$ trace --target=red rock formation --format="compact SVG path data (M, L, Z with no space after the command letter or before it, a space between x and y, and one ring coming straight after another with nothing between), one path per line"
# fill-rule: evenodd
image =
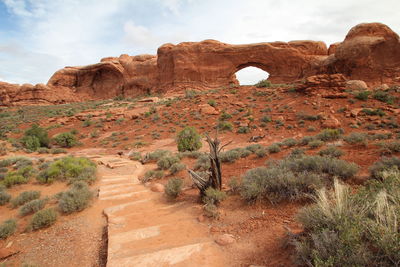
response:
M177 45L165 44L158 49L157 56L149 55L110 57L102 59L100 63L79 67L67 67L56 72L46 85L26 85L22 86L0 83L0 99L3 103L60 103L82 99L104 99L122 95L132 97L155 91L165 92L175 90L213 88L237 84L235 73L244 67L255 66L270 73L269 80L274 83L286 83L305 79L305 83L298 89L313 92L320 90L331 90L335 94L329 94L333 97L338 96L337 92L342 90L342 84L347 80L362 80L371 85L386 83L391 84L400 81L400 37L385 25L377 23L355 25L349 32L343 42L332 44L328 50L324 42L307 41L275 42L244 45L231 45L212 40L200 42L185 42Z

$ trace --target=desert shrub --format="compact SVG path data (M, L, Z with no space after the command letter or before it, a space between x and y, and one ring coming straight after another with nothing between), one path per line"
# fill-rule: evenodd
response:
M262 79L264 80L261 80L254 85L258 88L266 88L271 86L272 85L271 82L266 79Z
M234 177L229 181L228 185L230 189L230 192L234 194L238 193L240 192L241 184L238 177Z
M22 142L25 147L26 148L31 151L36 151L40 146L40 140L35 136L25 136L24 138L23 136Z
M30 128L26 130L22 139L22 143L29 149L36 148L35 150L39 147L48 147L50 142L47 131L36 124L33 124ZM28 148L27 145L33 147L29 148ZM36 145L39 144L39 146Z
M17 227L17 223L15 219L10 219L5 221L1 224L0 225L0 239L5 239L10 236L16 231Z
M210 106L215 107L217 103L216 102L214 99L209 99L211 100L207 100L209 101L207 102Z
M239 154L240 158L245 158L253 153L253 152L245 148L234 148L236 149L232 149L232 151L237 151Z
M131 152L129 155L129 159L139 161L142 159L142 156L140 152Z
M157 164L158 168L162 170L166 170L170 168L173 164L177 163L181 160L176 156L172 155L168 155L161 157L157 162Z
M24 216L35 213L36 212L44 208L45 205L47 201L44 199L36 199L31 201L30 201L21 206L19 210L19 214L20 216Z
M219 130L226 131L231 131L233 130L233 126L230 122L224 121L220 121L217 126L218 131Z
M264 123L268 123L272 121L271 117L269 116L264 116L259 120Z
M194 151L199 150L202 146L201 140L201 136L200 136L195 128L187 126L183 130L178 133L177 137L178 151L182 152L185 151Z
M37 230L41 229L46 228L52 225L56 222L58 215L56 211L52 208L46 208L48 209L41 210L35 213L32 217L30 223L28 227L29 230Z
M344 153L341 149L340 149L335 146L330 145L324 149L321 150L317 153L321 156L325 156L338 158L345 154Z
M294 148L291 152L288 157L291 158L296 158L301 157L305 155L305 153L304 149L300 148Z
M219 120L222 121L228 120L228 119L232 118L232 115L230 114L225 111L223 111L220 116Z
M230 162L230 163L234 162L240 158L240 153L238 151L233 149L225 152L220 153L219 155L221 162Z
M322 141L326 141L325 142L329 141L333 141L338 140L341 136L341 131L338 129L328 129L330 128L322 130L318 135L317 133L316 138Z
M337 177L344 180L351 178L358 172L359 167L354 163L350 163L346 161L334 158L325 157L317 156L304 156L297 158L287 158L279 163L282 168L288 168L295 172L311 172L315 173L328 175L331 177Z
M376 134L369 135L368 138L370 140L386 140L392 138L393 133L374 133Z
M57 160L48 165L46 168L39 172L38 176L36 178L39 182L44 183L51 183L57 180L66 181L69 183L72 183L76 181L85 181L90 183L96 180L96 164L88 159L88 158L68 156Z
M67 151L63 148L52 148L48 151L52 154L58 154L67 153Z
M0 183L4 184L4 186L8 187L8 188L18 184L24 184L28 182L29 180L29 179L25 177L20 173L17 171L13 171L6 174L2 182Z
M312 141L313 141L317 139L313 136L305 136L300 140L300 144L303 145L307 145Z
M295 173L287 168L281 168L281 166L275 165L276 166L264 167L260 167L247 171L243 177L241 189L241 196L248 201L253 201L259 199L266 199L272 202L279 202L286 199L294 201L306 198L309 194L313 194L316 188L319 188L322 184L322 178L317 174L303 172Z
M165 188L165 193L170 199L174 199L181 193L183 182L183 180L179 178L172 178L168 180L168 181Z
M384 143L382 147L383 152L388 153L386 154L396 153L400 152L400 142L398 141L392 141L394 142Z
M66 133L61 133L57 135L54 139L54 142L58 145L65 148L70 148L77 145L78 143L78 141L75 135L70 132L64 132Z
M251 131L249 127L245 126L242 126L238 128L237 133L241 134L245 134L250 132Z
M39 154L48 154L50 152L48 148L42 147L43 148L38 148L37 151Z
M186 165L182 163L177 163L179 162L172 164L170 168L169 169L169 170L171 174L175 174L179 172L180 171L184 170L186 167Z
M372 178L377 179L383 179L383 172L391 169L394 167L400 169L400 158L398 157L390 157L392 158L383 157L382 159L374 163L369 169Z
M361 110L363 111L362 112L367 115L372 116L378 116L382 117L386 115L386 113L380 109L373 109L365 108Z
M389 92L381 90L375 90L373 94L373 98L382 102L384 102L388 104L393 104L395 99L394 97L389 94Z
M59 200L58 206L61 212L67 214L84 210L88 206L93 195L85 181L77 181L72 185L71 189L70 189L62 194Z
M383 181L370 180L365 187L360 188L355 195L350 188L335 181L333 192L328 192L325 188L319 191L313 205L303 208L297 216L304 228L304 234L296 238L294 242L298 258L300 264L307 264L311 266L394 266L393 263L400 262L399 245L400 231L396 214L400 212L399 200L400 172L396 169L386 173L386 177Z
M209 187L205 192L205 194L202 199L205 204L208 204L217 205L221 202L226 199L227 196L225 192Z
M364 101L368 99L368 98L371 93L370 91L362 90L356 92L355 91L354 96L356 99Z
M296 145L297 145L297 141L293 138L289 138L282 141L282 143L283 145L288 147L292 147Z
M260 158L265 157L268 153L268 151L263 147L255 151L255 155Z
M148 161L156 161L163 157L168 155L172 153L171 152L166 150L156 150L154 151L149 153L145 155L145 159Z
M41 194L40 191L25 191L21 193L16 197L11 200L11 204L13 208L19 207L20 206L26 203L36 199L39 199Z
M216 219L220 216L220 212L218 210L217 206L214 204L206 203L203 208L205 216Z
M164 171L160 170L150 170L146 172L144 176L143 182L146 182L152 179L160 179L164 177Z
M321 119L322 118L321 115L316 115L308 114L304 112L300 112L296 114L296 117L301 120L316 121Z
M207 171L211 166L210 159L208 155L204 154L205 155L200 156L197 160L194 166L194 170L205 171Z
M325 144L325 142L321 140L314 140L310 142L309 141L308 146L312 149L318 148Z
M356 133L352 133L344 137L343 139L346 143L354 145L361 145L366 146L367 144L368 139L368 135L366 133L362 133L356 132L358 133L354 132Z
M197 151L184 151L186 152L182 152L178 153L178 156L182 158L185 157L193 158L196 159L203 155L204 155L204 153Z
M7 204L10 200L11 199L11 195L9 194L4 190L0 189L0 206Z
M253 153L259 149L262 148L262 145L258 144L252 144L246 147L245 148L245 149L251 151Z
M281 149L279 145L277 144L271 144L271 145L267 147L267 151L270 153L277 153L281 151Z

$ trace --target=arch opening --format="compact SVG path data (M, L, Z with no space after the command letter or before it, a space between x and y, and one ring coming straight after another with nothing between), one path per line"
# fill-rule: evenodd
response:
M258 67L252 66L247 66L243 68L241 68L235 73L237 81L239 82L239 85L253 85L257 83L261 80L268 79L268 78L270 74L266 71Z

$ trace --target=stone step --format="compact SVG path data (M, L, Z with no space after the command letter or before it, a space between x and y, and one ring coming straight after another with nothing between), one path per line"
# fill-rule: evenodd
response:
M127 198L131 199L135 199L142 198L149 194L151 191L147 189L143 190L137 191L136 192L132 192L116 195L107 196L99 197L99 200L105 201L112 200L116 200L127 199Z
M140 187L134 185L130 185L126 186L126 185L123 187L106 190L102 187L100 188L99 197L101 198L109 196L117 195L126 193L133 192L143 191L144 189L144 188L140 186Z
M208 230L202 227L198 227L197 223L189 219L181 218L179 219L171 220L162 224L153 225L118 233L109 233L109 253L121 257L129 255L145 253L146 251L158 249L164 249L166 244L169 246L179 246L201 240L207 240Z
M106 191L111 190L113 190L118 188L133 187L131 186L136 187L137 185L130 182L126 182L128 183L121 183L111 184L107 184L101 185L101 189Z
M122 257L110 254L108 255L109 257L107 267L127 267L138 266L143 267L166 266L172 266L183 262L188 260L196 254L200 253L206 249L214 245L212 242L199 242L195 243L187 244L180 246L172 247L168 247L161 250L157 250L149 252L131 256ZM203 263L201 263L197 266L202 266ZM194 266L192 265L186 265L189 266Z
M123 212L126 208L130 207L134 207L139 205L145 202L148 202L152 199L150 198L146 199L142 199L118 204L119 205L114 205L104 209L104 214L109 217L110 216L117 212Z

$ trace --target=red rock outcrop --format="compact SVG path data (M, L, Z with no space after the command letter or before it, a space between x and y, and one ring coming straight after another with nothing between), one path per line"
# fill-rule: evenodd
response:
M25 85L21 86L0 83L0 99L3 104L17 103L21 104L40 103L61 103L85 99L103 99L118 96L133 97L147 93L189 89L215 88L238 83L235 76L236 71L249 66L257 67L268 72L270 81L274 83L289 83L301 80L306 81L298 89L311 92L318 90L332 91L335 98L342 89L342 84L347 80L363 80L369 85L391 84L400 82L400 37L387 26L379 23L365 23L352 27L343 42L333 44L328 48L323 42L309 41L275 42L242 45L232 45L212 40L207 40L200 42L185 42L177 45L169 44L162 45L157 52L157 56L149 55L110 57L102 59L100 63L79 67L67 67L55 72L46 85Z
M0 105L7 106L21 105L60 104L71 102L76 102L83 99L78 98L78 96L72 92L70 88L55 88L42 84L33 85L29 84L17 85L19 84L11 84L3 82L0 82Z

